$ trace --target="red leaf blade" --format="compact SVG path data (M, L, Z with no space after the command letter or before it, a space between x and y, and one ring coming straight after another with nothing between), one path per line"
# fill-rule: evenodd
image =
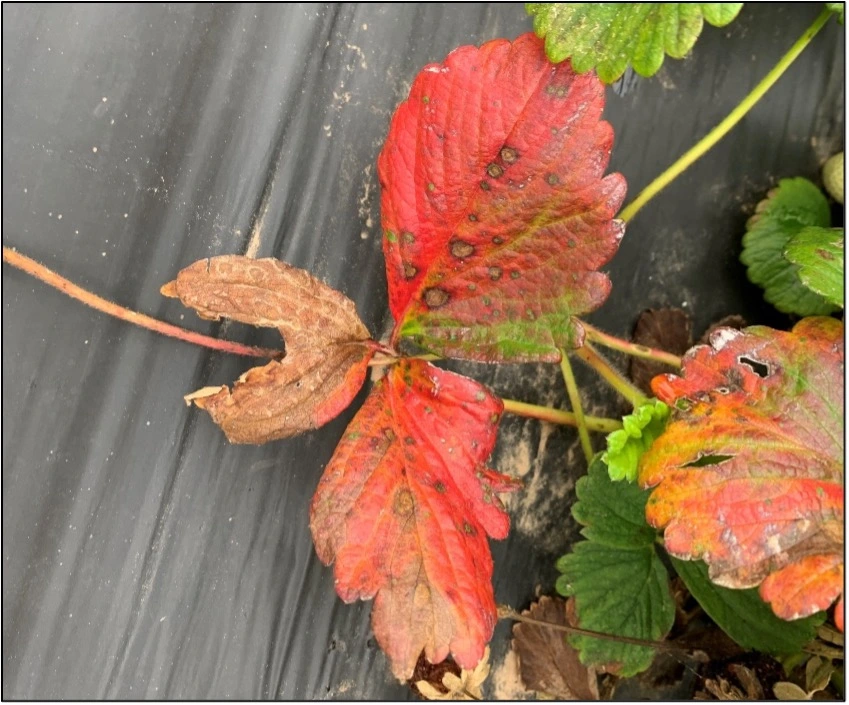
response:
M497 620L491 582L492 562L486 537L504 538L510 523L490 483L499 479L483 465L492 450L503 404L476 382L417 360L401 361L378 383L350 425L326 469L312 502L310 523L318 556L326 565L335 561L336 589L344 601L375 598L372 621L377 640L389 657L396 677L408 679L422 650L430 662L442 661L450 651L461 666L471 669L480 659Z
M408 99L397 110L377 166L382 186L382 218L391 310L397 322L396 335L408 337L441 354L483 360L559 360L559 348L580 346L583 332L573 316L594 310L606 299L611 283L598 269L616 252L625 225L613 219L625 194L624 179L616 173L603 178L613 140L611 125L600 120L604 102L604 87L593 74L577 76L567 62L554 66L546 59L541 41L529 33L511 43L500 39L479 47L461 47L450 54L442 65L428 65L415 80Z
M843 325L830 317L802 319L789 334L758 326L742 330L720 329L711 336L711 345L694 347L684 358L682 376L666 375L653 379L652 387L659 398L678 409L667 429L641 459L640 484L655 488L647 505L647 520L664 531L666 549L681 559L703 559L709 565L711 580L730 588L761 586L761 593L779 617L791 620L827 608L842 590L844 505L843 430ZM806 573L803 587L793 585Z

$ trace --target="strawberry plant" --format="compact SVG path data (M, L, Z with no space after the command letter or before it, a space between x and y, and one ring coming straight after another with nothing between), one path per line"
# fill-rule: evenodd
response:
M228 386L208 387L186 394L186 401L207 412L232 443L263 443L314 430L350 406L372 370L382 373L344 433L317 487L309 513L317 557L334 571L336 590L343 601L372 600L373 633L399 680L411 678L421 657L438 664L450 655L465 672L486 673L482 661L498 618L489 539L505 539L511 526L499 494L523 491L519 480L487 466L504 412L576 427L588 467L571 510L586 538L558 562L557 590L571 599L572 619L561 625L584 665L609 666L625 677L647 669L673 625L676 609L669 587L671 565L706 612L741 646L779 655L798 653L834 604L833 621L842 630L843 548L843 324L831 315L843 307L843 232L831 226L829 202L805 179L786 180L759 206L741 246L750 277L778 309L804 316L788 333L761 326L717 329L706 344L678 354L611 336L582 319L605 303L613 286L602 268L614 257L629 223L646 203L735 126L831 17L828 9L732 114L625 206L625 177L607 173L614 131L602 118L606 86L631 64L642 76L657 72L665 54L678 59L690 50L704 22L723 27L739 13L740 3L551 5L528 6L537 33L460 48L421 71L393 117L377 163L391 333L381 341L361 321L351 300L306 272L277 260L224 255L192 263L161 289L208 320L227 319L280 331L286 351L251 348L190 333L106 302L5 246L3 260L110 314L187 341L268 360ZM568 412L504 398L473 379L439 366L445 358L488 363L559 364L572 407ZM588 415L571 361L586 363L634 408L622 420ZM599 352L604 347L676 370L653 377L650 398ZM590 433L608 434L606 453L597 453ZM501 610L502 617L526 619L513 610Z

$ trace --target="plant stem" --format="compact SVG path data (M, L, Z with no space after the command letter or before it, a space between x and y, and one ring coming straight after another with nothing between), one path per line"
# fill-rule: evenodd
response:
M572 634L656 649L664 651L671 651L683 653L688 653L688 650L673 644L664 642L658 642L594 631L536 619L523 615L506 605L498 605L498 619L509 619Z
M583 346L575 350L574 354L580 358L594 369L603 378L635 407L647 401L647 397L636 387L632 384L601 355L595 350L589 342L585 342Z
M577 424L577 428L582 448L588 463L592 462L593 450L586 423L581 401L580 394L568 356L567 352L561 350L561 370L566 386L567 391Z
M754 88L719 124L646 187L632 202L621 211L618 218L626 222L632 220L642 207L709 150L723 137L749 112L784 73L826 23L832 14L831 10L825 9L764 78Z
M574 413L570 412L526 403L510 399L502 399L505 411L517 415L557 424L574 426L578 423ZM594 432L609 433L622 428L622 424L619 420L599 417L585 416L584 420L587 429Z
M681 358L673 354L657 349L627 341L608 334L582 321L580 322L585 331L588 339L599 344L635 357L647 359L671 366L680 369L682 365Z
M3 261L46 284L95 309L119 319L149 330L196 345L228 353L265 358L273 358L281 355L281 351L243 345L238 343L214 338L187 330L128 309L96 295L78 286L39 263L3 245Z

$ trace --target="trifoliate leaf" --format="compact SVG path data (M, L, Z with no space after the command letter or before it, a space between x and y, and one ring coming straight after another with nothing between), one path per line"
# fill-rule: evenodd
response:
M819 613L803 619L788 621L778 618L758 594L757 589L737 590L718 586L709 579L707 566L701 561L683 561L672 557L673 567L704 610L719 627L744 649L753 649L772 655L784 655L798 653L805 644L815 638L817 626L824 622L824 613Z
M823 167L822 172L823 184L829 194L840 204L844 204L844 152L839 152L828 159Z
M822 296L830 303L843 308L844 296L844 229L838 228L807 227L791 239L785 251L785 257L792 263L799 267L799 277L802 283L811 290Z
M607 451L603 454L602 461L607 464L610 478L615 481L627 480L632 483L636 480L638 460L651 444L663 431L669 416L669 406L658 400L652 399L637 407L633 413L623 418L623 428L607 435Z
M534 29L537 35L545 39L545 49L550 60L556 63L570 58L573 67L579 74L595 68L601 81L611 83L618 79L630 62L638 74L648 77L660 70L665 54L678 59L683 58L691 49L702 31L704 20L716 27L727 26L737 15L744 3L526 3L526 10L534 19Z
M562 557L556 566L563 575L557 580L557 590L565 596L574 596L578 626L601 632L650 640L660 640L671 628L674 618L674 604L669 591L667 573L657 553L655 540L656 534L647 524L644 516L647 493L635 485L611 482L606 467L598 454L590 464L588 476L579 480L576 489L579 501L573 507L573 516L586 527L581 531L588 540L579 542L572 553ZM586 664L619 664L623 676L633 675L647 668L653 659L653 649L583 636L572 636L569 642L580 651L581 661Z
M837 15L838 22L842 25L844 22L845 2L826 2L825 4L828 9Z
M798 267L783 256L789 241L802 230L809 226L830 227L830 208L824 194L811 182L805 178L782 179L778 187L769 192L766 198L757 205L755 214L747 223L747 231L743 239L743 250L739 258L747 267L747 273L750 280L764 289L764 298L782 312L797 314L801 316L824 315L834 312L835 307L818 294L807 289L799 278Z

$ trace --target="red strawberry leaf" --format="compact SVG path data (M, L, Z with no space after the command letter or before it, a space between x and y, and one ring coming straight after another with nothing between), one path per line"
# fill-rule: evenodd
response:
M510 521L495 493L511 489L515 482L484 467L493 448L503 404L477 382L418 360L405 360L394 366L375 387L348 428L324 474L312 502L310 524L318 556L326 565L335 562L336 590L345 602L375 598L372 621L376 639L389 657L394 674L403 681L409 678L422 651L431 663L440 662L451 652L459 665L470 670L480 661L497 619L491 579L493 566L486 536L505 538Z
M584 332L574 317L594 310L604 302L611 288L608 276L596 271L616 253L625 225L613 218L625 195L625 181L619 173L604 177L613 140L612 126L600 119L604 104L604 87L594 74L576 75L567 62L555 66L546 59L542 41L529 33L512 42L497 39L478 48L467 45L452 52L443 63L426 66L414 81L409 98L397 109L377 165L382 187L382 216L390 305L396 324L394 338L405 337L439 354L485 361L558 361L561 349L581 346Z
M239 256L222 256L196 262L180 272L175 280L161 288L164 295L178 298L205 319L228 318L257 326L276 327L286 339L287 357L250 370L234 385L232 392L225 386L204 388L186 396L186 401L207 410L231 442L257 444L288 437L316 428L331 420L349 405L363 384L369 362L378 346L372 341L351 300L306 272L274 259L255 259Z
M827 608L843 591L843 408L844 352L842 323L832 318L807 318L798 323L790 334L763 327L718 330L711 337L711 346L695 346L684 358L682 377L666 375L655 378L652 385L656 396L676 408L671 423L641 459L640 483L655 488L647 505L647 520L656 527L665 527L665 547L680 559L703 559L709 566L711 579L719 585L738 589L761 585L760 593L781 619L796 619Z

